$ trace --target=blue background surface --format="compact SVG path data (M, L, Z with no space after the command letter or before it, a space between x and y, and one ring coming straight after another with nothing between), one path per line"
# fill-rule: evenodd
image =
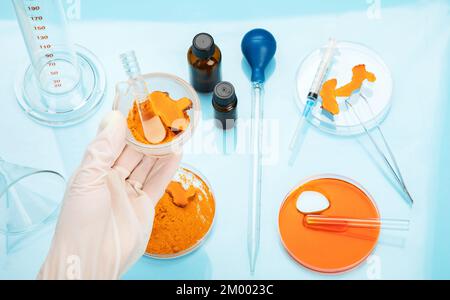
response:
M38 168L53 169L69 176L77 166L103 115L111 109L115 83L124 79L117 55L124 50L135 49L145 72L163 71L189 79L185 55L193 36L202 30L211 33L224 54L223 78L234 83L240 101L239 114L243 120L250 118L250 87L240 51L240 41L246 32L255 27L266 27L276 36L279 46L274 71L266 86L265 117L277 124L280 135L267 131L265 139L270 141L273 160L264 169L261 246L256 275L251 276L248 269L246 230L250 156L238 153L246 135L240 133L237 153L224 155L215 146L222 133L213 128L210 98L202 95L203 120L196 135L187 147L183 162L193 166L207 177L216 195L217 213L214 229L204 245L190 256L170 261L159 261L143 258L130 270L124 279L367 279L373 277L372 271L375 266L380 270L379 279L409 278L420 279L450 278L450 186L450 141L448 137L450 105L450 1L381 1L380 18L371 18L372 1L357 0L341 1L229 1L220 3L216 1L91 1L81 0L80 5L81 19L70 22L73 39L96 53L104 65L108 76L108 87L105 102L97 113L84 123L66 129L53 129L40 126L28 119L16 103L13 88L14 76L28 59L10 1L0 1L0 42L1 46L0 97L2 103L0 123L0 156L9 161ZM287 147L299 114L294 95L295 74L300 61L313 50L323 45L330 36L367 45L380 54L391 69L395 83L392 108L382 128L396 155L416 204L411 209L388 179L365 138L342 138L325 134L314 128L310 130L300 156L294 167L289 167ZM411 231L399 234L383 231L379 244L369 260L350 272L334 276L327 276L312 272L295 263L284 250L279 239L277 224L278 210L285 196L304 178L322 173L333 173L352 178L362 184L374 197L383 217L411 219ZM0 261L0 278L34 278L47 252L53 228L48 227L19 242L14 253L7 257L2 253ZM244 124L240 124L239 129L245 130ZM214 152L204 144L212 145Z

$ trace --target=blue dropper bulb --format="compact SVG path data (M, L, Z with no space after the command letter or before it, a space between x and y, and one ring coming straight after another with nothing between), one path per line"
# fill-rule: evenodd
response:
M252 76L251 81L261 83L265 82L265 70L268 65L275 55L277 46L276 41L274 37L271 33L266 30L262 29L253 29L247 33L244 37L242 41L241 47L243 54L246 59L252 70Z

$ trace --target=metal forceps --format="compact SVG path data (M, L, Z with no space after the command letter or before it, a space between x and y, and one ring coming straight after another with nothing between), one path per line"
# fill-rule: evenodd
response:
M383 144L387 151L387 153L383 152L383 151L376 139L374 135L364 123L361 118L359 114L349 100L351 99L349 97L345 102L348 109L352 111L355 116L369 138L371 142L382 159L384 163L394 177L396 181L400 186L405 195L412 205L414 201L406 186L404 179L402 175L396 159L379 125L376 125L374 128L380 137ZM359 96L363 101L372 115L374 116L374 113L369 104L367 97L360 92Z

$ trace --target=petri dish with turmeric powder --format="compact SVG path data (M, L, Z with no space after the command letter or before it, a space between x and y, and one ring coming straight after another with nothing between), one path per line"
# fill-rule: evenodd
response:
M146 255L153 258L164 259L177 258L192 252L200 246L205 239L212 228L215 215L215 200L210 186L198 171L193 171L191 167L181 167L176 174L158 203L155 209L155 215L152 233L147 246Z

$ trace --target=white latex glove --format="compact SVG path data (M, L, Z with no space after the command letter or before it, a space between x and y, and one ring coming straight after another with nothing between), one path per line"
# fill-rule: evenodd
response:
M114 112L107 116L100 127L98 135L88 148L82 163L70 181L65 197L50 251L37 279L118 279L144 254L152 229L155 205L162 196L179 165L180 155L159 159L144 156L126 145L126 120L119 112Z

